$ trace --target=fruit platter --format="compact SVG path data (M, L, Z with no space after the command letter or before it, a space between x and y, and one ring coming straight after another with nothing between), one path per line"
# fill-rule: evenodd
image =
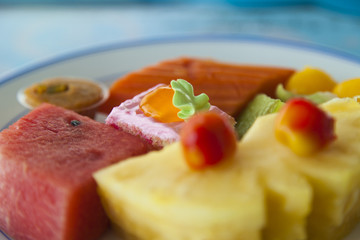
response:
M35 64L2 79L0 83L1 108L3 113L0 120L0 239L25 240L55 239L124 240L132 239L217 240L354 240L360 238L360 151L358 147L360 130L360 58L321 46L283 40L243 36L208 36L177 39L161 39L109 45L69 54Z

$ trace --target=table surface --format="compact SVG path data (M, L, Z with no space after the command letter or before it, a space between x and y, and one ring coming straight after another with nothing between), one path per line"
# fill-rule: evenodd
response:
M187 36L207 34L245 34L308 42L340 50L360 57L360 17L312 5L302 5L258 8L243 8L226 3L218 4L162 3L102 5L86 5L82 4L74 5L58 4L38 5L18 5L4 4L0 4L0 76L6 76L24 67L52 57L91 47L112 43L134 41L132 40Z

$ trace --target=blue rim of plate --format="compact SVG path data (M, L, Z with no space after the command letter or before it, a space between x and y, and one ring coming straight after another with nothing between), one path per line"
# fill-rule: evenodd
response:
M118 42L101 45L70 52L37 62L21 68L13 73L6 74L0 78L0 87L6 83L16 78L27 74L36 70L72 59L83 57L89 55L120 49L132 48L137 47L151 45L155 45L173 43L198 42L252 42L289 47L297 49L303 49L321 53L327 55L343 59L360 64L360 56L354 55L344 51L318 44L302 41L278 38L253 35L241 35L237 34L233 35L225 35L197 35L174 37L151 38L138 40Z
M12 240L3 232L0 228L0 234L1 234L8 240Z

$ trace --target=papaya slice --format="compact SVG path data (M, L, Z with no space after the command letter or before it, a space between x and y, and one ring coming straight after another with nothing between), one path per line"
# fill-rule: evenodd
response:
M285 84L288 79L295 71L289 68L266 66L245 65L222 62L210 59L205 59L186 57L180 57L175 59L165 60L156 64L128 74L114 81L110 89L110 98L100 107L100 111L104 113L109 113L113 107L117 106L124 101L160 83L169 84L171 80L180 79L184 79L191 83L195 90L195 94L205 93L209 96L211 104L218 107L230 115L236 116L257 93L264 93L273 98L276 87L279 83Z

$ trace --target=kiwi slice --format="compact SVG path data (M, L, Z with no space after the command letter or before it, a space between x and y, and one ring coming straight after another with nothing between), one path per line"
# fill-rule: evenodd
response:
M235 126L235 128L239 138L242 138L247 131L252 125L256 119L257 117L268 114L276 112L282 107L284 103L280 100L278 99L274 99L264 94L259 94L254 97L254 98L240 114L237 118L237 122Z
M297 97L301 97L311 101L316 104L321 104L326 102L338 96L330 92L318 92L311 94L307 95L303 95L295 94L285 89L283 85L281 84L279 84L276 89L276 96L281 100L284 102L288 101L289 99Z

